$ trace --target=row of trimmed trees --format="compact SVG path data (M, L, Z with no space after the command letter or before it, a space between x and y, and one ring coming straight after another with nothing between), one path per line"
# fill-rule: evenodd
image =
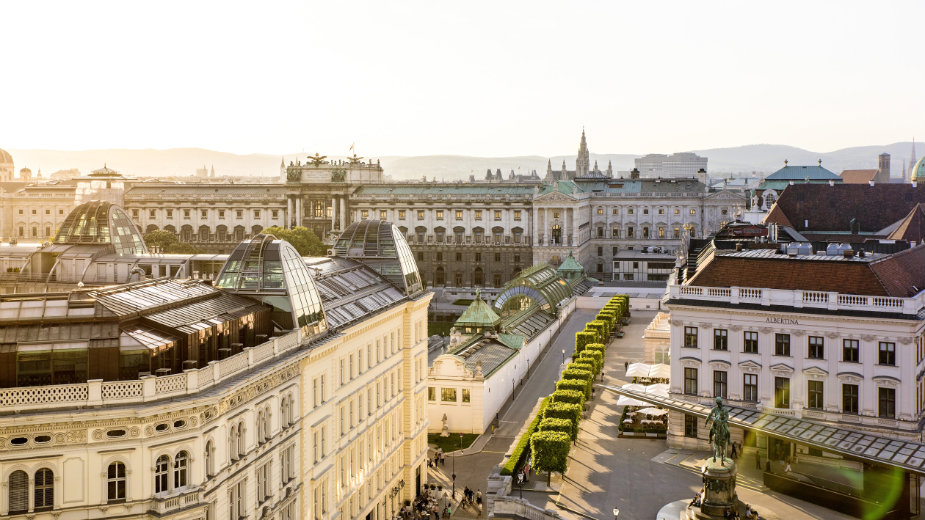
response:
M592 398L593 392L592 387L594 378L600 374L603 369L605 350L612 333L620 330L625 319L629 317L629 297L624 295L614 296L601 310L593 321L587 323L584 331L576 333L575 352L570 363L563 370L561 378L556 384L556 390L541 403L537 416L533 419L516 446L512 456L502 468L502 475L512 475L519 471L526 459L526 450L528 446L533 469L538 472L547 471L547 485L553 472L565 473L567 466L568 456L571 445L577 438L579 427L586 401Z

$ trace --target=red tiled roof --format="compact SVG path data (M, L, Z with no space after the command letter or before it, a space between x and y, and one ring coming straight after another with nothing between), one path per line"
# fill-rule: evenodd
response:
M793 258L784 255L746 256L738 254L717 254L686 283L693 286L722 287L743 287L836 292L847 294L905 297L910 296L925 288L925 246L919 246L884 258L867 260L860 259L844 260L827 257L815 259L805 257Z
M869 233L879 231L905 218L916 204L925 203L925 182L914 187L910 184L881 184L870 186L866 184L795 184L786 188L777 200L775 208L766 217L765 222L793 226L796 230L833 231L849 231L849 224L852 218L856 220L860 227L859 231Z
M876 169L855 169L842 171L840 175L844 183L853 184L868 184L879 171Z

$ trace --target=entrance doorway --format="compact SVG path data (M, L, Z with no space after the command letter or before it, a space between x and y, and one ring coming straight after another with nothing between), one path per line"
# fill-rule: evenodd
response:
M561 245L562 233L560 225L556 224L552 226L552 245Z

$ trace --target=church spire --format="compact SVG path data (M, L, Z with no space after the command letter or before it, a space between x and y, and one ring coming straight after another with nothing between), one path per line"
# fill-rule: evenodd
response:
M909 164L913 169L917 161L915 147L915 140L913 137L911 153Z
M583 177L588 176L589 172L590 162L589 155L584 128L583 127L576 164L575 177Z
M612 162L609 160L608 162L607 173L609 177L612 177L613 173L612 166Z

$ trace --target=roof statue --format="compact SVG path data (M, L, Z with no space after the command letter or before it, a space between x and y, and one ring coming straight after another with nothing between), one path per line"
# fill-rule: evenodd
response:
M325 161L326 157L321 155L316 152L317 153L313 156L308 156L308 158L312 163L315 167L320 166L326 163L328 161Z
M350 164L358 164L365 157L358 157L354 151L354 153L352 157L348 157Z
M707 418L705 425L709 425L713 421L710 431L710 438L713 448L713 462L719 455L720 465L724 465L726 449L729 440L728 411L723 405L721 397L716 397L716 404Z

